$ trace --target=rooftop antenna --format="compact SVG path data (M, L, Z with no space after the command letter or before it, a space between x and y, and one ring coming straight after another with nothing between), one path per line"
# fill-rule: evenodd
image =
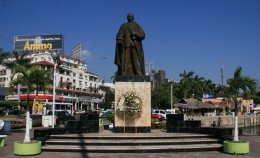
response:
M224 86L224 73L223 75L224 69L223 64L220 69L221 71L221 85Z

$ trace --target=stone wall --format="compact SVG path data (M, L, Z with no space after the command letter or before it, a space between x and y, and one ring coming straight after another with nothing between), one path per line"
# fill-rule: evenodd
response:
M231 116L210 116L192 117L185 117L185 120L201 120L201 126L204 127L208 127L213 126L214 122L215 122L216 127L233 127L234 125L234 117L230 115ZM260 116L256 115L242 115L238 116L238 126L240 127L244 127L260 125Z

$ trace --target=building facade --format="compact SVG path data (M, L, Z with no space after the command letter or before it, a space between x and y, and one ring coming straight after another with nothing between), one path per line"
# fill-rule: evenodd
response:
M25 46L23 47L19 45L22 48L27 49L32 48L32 50L25 50L29 52L25 57L31 60L31 65L38 65L47 72L48 77L51 81L48 87L47 92L40 91L39 94L38 99L44 103L42 104L50 104L50 102L53 102L53 86L55 86L56 97L55 101L58 103L73 103L72 112L83 110L94 110L99 108L98 105L102 100L103 94L99 90L100 84L98 80L98 76L93 73L88 71L86 62L80 60L80 59L67 56L62 51L62 49L57 50L48 49L42 50L46 47L35 47L38 45L35 44L31 47L29 42L24 42ZM15 77L11 70L4 66L0 64L0 87L8 87L11 80ZM27 100L26 91L25 87L15 88L15 93L6 97L7 100ZM32 91L30 95L30 100L34 100L36 97L36 91ZM58 56L57 60L52 59L52 54L54 51L57 52ZM5 60L9 61L15 61L15 57L11 57ZM54 65L56 62L56 71L54 74ZM44 38L40 36L37 36L38 40ZM53 85L53 79L55 79L55 85ZM34 47L40 49L33 49ZM23 38L25 39L29 37Z

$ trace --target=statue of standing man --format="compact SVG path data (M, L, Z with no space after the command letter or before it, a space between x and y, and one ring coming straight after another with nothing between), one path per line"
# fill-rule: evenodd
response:
M145 36L145 34L141 27L134 21L134 15L130 13L127 16L127 18L128 22L121 25L116 37L116 48L115 59L115 63L118 67L117 75L128 76L132 76L139 75L137 76L145 75L144 56L144 54L142 44L142 40L144 40Z

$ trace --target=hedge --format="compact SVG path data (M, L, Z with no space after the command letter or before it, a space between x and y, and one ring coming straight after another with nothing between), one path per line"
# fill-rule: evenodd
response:
M19 103L18 101L0 101L0 107L8 107L17 106ZM26 106L26 101L24 101L20 103L20 105L22 107L26 107L27 105ZM31 106L32 108L33 102L29 102L29 106Z

